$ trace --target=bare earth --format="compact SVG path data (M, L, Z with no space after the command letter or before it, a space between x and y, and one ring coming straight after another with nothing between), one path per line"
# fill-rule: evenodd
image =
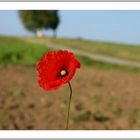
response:
M88 130L89 129L93 130L100 129L140 129L140 73L123 72L116 70L100 70L93 67L88 67L82 66L77 72L75 76L71 82L73 89L73 93L70 116L70 128L75 130L80 129ZM68 85L62 86L59 90L53 91L44 91L38 86L37 79L37 74L34 66L4 66L0 65L0 74L1 72L0 81L0 129L58 129L65 129L65 123L67 111L67 104L69 93L69 89Z

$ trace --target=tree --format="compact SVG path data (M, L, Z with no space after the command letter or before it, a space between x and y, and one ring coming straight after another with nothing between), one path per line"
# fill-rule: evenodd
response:
M56 30L60 22L59 15L58 16L58 11L56 10L51 12L53 12L53 13L51 17L50 18L50 27L53 31L53 37L56 38Z
M59 22L59 20L58 11L54 10L22 10L18 12L20 13L19 14L23 24L26 29L34 33L39 37L42 37L43 35L43 30L51 29L55 32L58 26Z

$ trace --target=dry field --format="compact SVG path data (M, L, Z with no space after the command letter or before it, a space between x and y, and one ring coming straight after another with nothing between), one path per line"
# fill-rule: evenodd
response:
M71 82L73 89L73 93L70 116L70 129L77 130L81 129L85 130L114 129L140 129L140 73L126 72L121 71L113 69L112 70L98 69L92 67L82 66L77 72L75 76ZM37 80L37 74L34 66L24 65L0 65L0 71L1 75L0 80L0 122L0 129L41 129L50 130L55 129L59 130L65 129L65 125L67 106L68 97L69 93L69 89L68 85L65 85L58 90L54 91L43 91L38 85Z

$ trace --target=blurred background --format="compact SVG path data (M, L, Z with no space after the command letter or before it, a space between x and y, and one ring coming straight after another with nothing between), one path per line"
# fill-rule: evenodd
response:
M42 55L50 50L66 49L72 51L77 57L81 63L81 68L76 73L71 82L73 89L73 96L71 106L69 127L73 130L133 130L140 129L140 44L140 11L68 11L46 10L27 10L29 11L0 10L0 75L0 130L12 129L21 130L25 129L32 130L64 130L66 122L67 106L69 94L69 88L67 84L63 86L58 90L54 91L45 91L40 88L37 81L37 76L36 65Z

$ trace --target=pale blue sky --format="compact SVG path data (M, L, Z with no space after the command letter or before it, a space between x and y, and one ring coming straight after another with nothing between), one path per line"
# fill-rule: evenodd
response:
M61 22L59 26L57 31L58 37L70 37L75 38L79 37L88 39L93 40L107 41L114 42L119 42L131 44L140 44L140 11L94 11L89 10L91 11L86 10L88 11L59 11ZM1 9L0 14L0 34L9 35L31 35L31 33L30 33L24 29L18 16L18 12L16 11L2 11ZM48 35L52 35L51 31L44 32Z

